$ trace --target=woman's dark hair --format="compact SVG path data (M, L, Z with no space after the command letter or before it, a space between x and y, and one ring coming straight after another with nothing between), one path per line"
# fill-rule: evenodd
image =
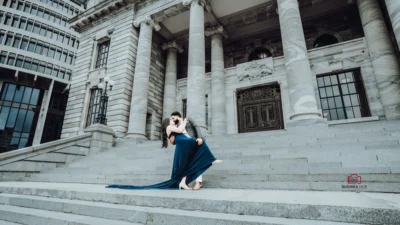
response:
M167 148L168 146L168 139L167 130L166 132L168 125L169 127L170 119L167 118L163 120L162 125L162 139L161 137L162 143L162 148Z

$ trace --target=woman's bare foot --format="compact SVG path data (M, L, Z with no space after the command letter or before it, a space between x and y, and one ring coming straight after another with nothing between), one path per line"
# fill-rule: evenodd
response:
M195 187L194 185L193 190L200 190L202 186L202 182L196 182Z
M221 163L223 161L221 160L214 160L216 161L212 162L212 165Z

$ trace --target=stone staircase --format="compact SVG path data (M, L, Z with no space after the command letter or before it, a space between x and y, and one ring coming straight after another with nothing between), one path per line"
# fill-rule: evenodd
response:
M220 224L328 225L345 224L400 224L400 121L363 123L331 126L327 128L302 129L209 137L207 142L213 152L223 163L211 167L204 176L204 188L200 191L148 190L137 191L113 189L106 189L105 184L127 184L140 185L151 184L169 179L173 157L174 145L162 150L160 141L139 143L126 139L110 150L86 157L76 162L36 174L22 175L18 178L21 182L0 182L0 224L72 224L76 225L151 224L157 225ZM362 177L362 184L348 184L347 179L350 174L357 174Z
M207 138L207 142L217 158L225 160L222 164L216 165L206 172L204 179L204 187L216 188L261 189L297 190L344 191L355 189L347 187L347 177L351 174L358 174L362 176L362 184L367 186L357 191L380 192L400 192L400 121L392 122L373 122L356 124L332 126L327 129L319 128L313 131L300 130L251 133ZM169 179L172 168L174 146L164 149L160 148L161 142L148 142L137 144L128 140L124 140L111 150L50 171L21 178L25 181L102 184L123 184L142 185L155 183Z

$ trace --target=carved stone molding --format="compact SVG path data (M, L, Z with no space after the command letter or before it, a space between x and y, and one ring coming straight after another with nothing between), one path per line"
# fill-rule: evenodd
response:
M133 25L136 27L140 27L141 24L144 23L153 27L155 31L159 31L161 28L158 22L156 22L149 16L142 16L144 17L139 17L134 20Z
M183 5L187 7L192 5L193 4L198 4L202 6L207 12L211 12L212 10L210 3L209 5L209 0L183 0L182 3Z
M239 81L250 80L260 79L272 75L274 71L273 61L272 57L264 59L245 63L237 65L237 77Z
M177 41L169 41L171 42L167 42L165 43L161 46L164 51L168 49L172 48L176 49L180 54L181 52L182 54L183 50L182 46L177 43L175 42Z
M210 36L217 35L219 34L226 38L228 38L228 36L226 32L223 27L219 25L220 26L217 26L206 29L205 34L205 36L209 37Z
M130 7L132 7L135 2L135 0L104 0L102 1L97 3L92 7L88 8L87 10L75 17L70 19L70 24L72 28L77 30L78 31L96 21L98 21L103 18L123 8Z

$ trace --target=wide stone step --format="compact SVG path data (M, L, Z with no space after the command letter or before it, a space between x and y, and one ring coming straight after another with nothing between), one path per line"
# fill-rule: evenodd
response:
M367 137L372 137L373 140L398 139L400 136L400 127L398 130L392 131L379 131L365 132L359 129L358 132L350 132L342 131L339 133L329 133L325 132L319 133L314 133L307 134L303 133L295 134L289 133L285 133L277 135L268 135L269 132L261 132L261 135L257 133L253 133L252 135L243 135L233 136L231 135L211 137L207 138L207 142L209 145L224 144L235 144L242 143L246 144L255 143L267 143L286 142L294 144L313 143L335 143L336 141L349 142L369 140ZM160 141L146 141L146 142L137 144L138 147L151 147L160 148ZM118 146L123 147L132 147L133 142L128 140L123 141L118 143Z
M373 179L363 180L361 188L355 188L352 186L347 186L347 175L337 176L328 175L318 181L317 177L294 177L297 175L291 175L295 178L292 180L283 180L283 178L273 177L270 179L266 176L255 177L255 178L243 176L238 177L227 175L228 176L216 175L204 175L204 187L209 188L249 189L287 190L308 190L331 191L354 191L377 192L400 193L400 183L397 176L396 180L388 178L386 182L384 178L378 179ZM140 186L145 185L149 185L162 182L169 179L169 176L160 176L147 177L147 179L139 178L132 176L128 176L121 178L116 178L111 176L102 178L98 177L73 177L61 176L56 178L52 177L32 177L24 181L39 182L79 183L94 184L115 184Z
M268 147L264 146L252 147L227 147L211 148L212 153L220 158L229 158L243 156L262 155L283 154L300 153L298 154L319 153L326 153L339 152L343 153L350 152L362 152L366 150L371 154L372 150L385 152L392 151L396 151L400 150L400 146L397 142L386 142L380 143L376 142L368 144L359 143L355 144L322 145L283 147ZM115 149L112 154L94 156L93 159L99 158L97 159L107 158L106 162L109 162L113 160L143 160L152 159L156 160L169 159L173 159L174 149L172 149L164 154L157 151L140 151L135 152L131 151L126 151L119 149ZM94 160L85 159L78 162L90 162ZM121 159L121 155L125 156Z
M339 150L357 149L361 150L368 149L400 149L399 138L396 138L392 140L387 140L375 141L367 140L360 142L340 142L333 144L332 143L328 144L315 143L311 144L297 144L285 143L285 142L273 144L269 143L262 144L258 143L257 144L245 143L233 143L222 145L209 145L210 149L214 152L221 150L234 150L237 152L244 152L247 150L305 150L310 149L314 150L321 149L341 149ZM157 148L147 147L149 148L131 149L127 149L123 147L116 147L117 150L131 155L140 157L143 156L149 156L162 155L173 154L174 148L170 148L166 151Z
M241 174L231 175L233 174L213 173L210 172L204 175L203 180L206 182L215 180L228 181L267 181L290 182L346 182L349 174L274 174L276 175L261 174L257 175ZM106 175L102 174L96 175L85 175L55 174L38 174L24 179L24 181L49 182L89 183L89 182L94 184L99 183L105 184L112 183L116 180L139 180L162 181L170 179L170 174L141 174L119 175ZM362 174L362 182L373 182L396 183L400 183L400 174Z
M307 175L317 175L340 174L350 174L354 173L365 174L400 174L400 167L396 166L396 167L347 167L330 167L324 166L320 167L304 168L291 167L272 169L258 169L239 168L223 170L214 169L218 166L217 165L210 168L205 174L226 175L300 175L298 174ZM30 175L31 177L35 177L43 175L68 175L75 176L94 175L102 177L121 175L167 175L171 175L171 170L135 170L114 168L113 170L109 169L103 169L105 170L90 168L75 168L73 169L69 168L64 170L55 170L47 173Z
M288 153L263 155L259 153L252 155L252 157L242 161L239 156L237 159L226 160L221 164L213 166L212 169L221 170L278 169L286 168L309 169L311 168L316 169L321 168L348 167L352 168L357 167L398 167L400 162L400 150L392 150L394 151L383 152L367 151L350 153L348 152L327 152L299 153ZM172 171L172 157L163 161L138 161L122 160L108 161L103 163L94 161L89 163L79 163L47 172L48 173L58 172L63 170L72 172L81 170L94 171L105 173L110 173L136 171L142 171L165 170ZM271 159L256 159L260 156L266 156ZM215 154L219 159L225 159L217 154Z
M28 225L39 224L49 224L53 225L57 224L90 225L140 225L140 223L132 223L121 221L105 219L100 218L77 215L65 213L57 212L53 212L45 210L34 209L34 208L19 207L7 205L0 205L0 218L7 221L14 222L18 224Z
M249 181L225 180L209 180L203 182L203 187L208 188L231 189L250 189L273 190L287 190L310 191L340 191L344 192L349 191L374 192L387 193L400 193L400 182L393 183L379 182L363 182L362 187L358 186L360 188L355 188L356 186L347 184L345 180L341 182L322 182L318 181L314 182L294 181ZM162 180L141 180L126 179L120 180L116 179L112 184L127 185L131 185L138 186L149 185L157 183L162 182Z
M9 221L0 220L0 224L3 225L23 225L19 223L7 222Z
M376 140L376 141L383 140L388 140L399 139L400 133L396 132L395 133L389 132L375 132L373 133L359 133L349 134L343 133L337 134L327 137L310 136L310 137L300 135L298 136L276 137L254 138L256 137L246 138L226 138L213 139L211 140L207 139L207 141L210 145L215 144L243 143L274 143L286 141L286 142L294 144L311 143L325 143L348 142L359 142L371 140L371 141ZM367 138L370 137L370 139Z
M11 205L32 208L38 208L51 211L68 213L87 216L104 218L123 221L134 222L142 224L166 225L185 224L200 224L209 225L207 224L220 225L230 224L239 225L245 224L254 225L262 224L269 225L303 225L310 224L314 225L325 224L335 225L344 223L311 220L291 219L271 217L240 215L199 211L193 211L174 209L151 207L146 207L122 205L75 200L47 198L32 196L25 196L5 194L1 194L0 199Z
M26 207L45 207L45 209L62 211L70 213L78 213L111 217L119 215L118 219L130 218L134 219L143 218L141 219L156 218L158 222L161 216L172 214L181 219L172 222L165 217L165 224L252 224L251 222L257 222L255 224L321 224L332 224L328 221L334 222L368 224L396 224L400 219L400 196L395 194L370 193L286 191L211 189L203 189L199 191L149 190L136 191L132 190L108 189L101 185L57 184L47 183L0 183L1 201L14 205ZM311 220L304 223L297 221L290 223L290 219ZM274 217L255 221L247 218ZM145 207L152 207L141 213L136 213ZM280 219L284 218L288 223L283 223L273 218ZM197 217L199 222L192 222L192 217ZM150 222L146 224L159 224ZM177 221L186 221L181 223Z

